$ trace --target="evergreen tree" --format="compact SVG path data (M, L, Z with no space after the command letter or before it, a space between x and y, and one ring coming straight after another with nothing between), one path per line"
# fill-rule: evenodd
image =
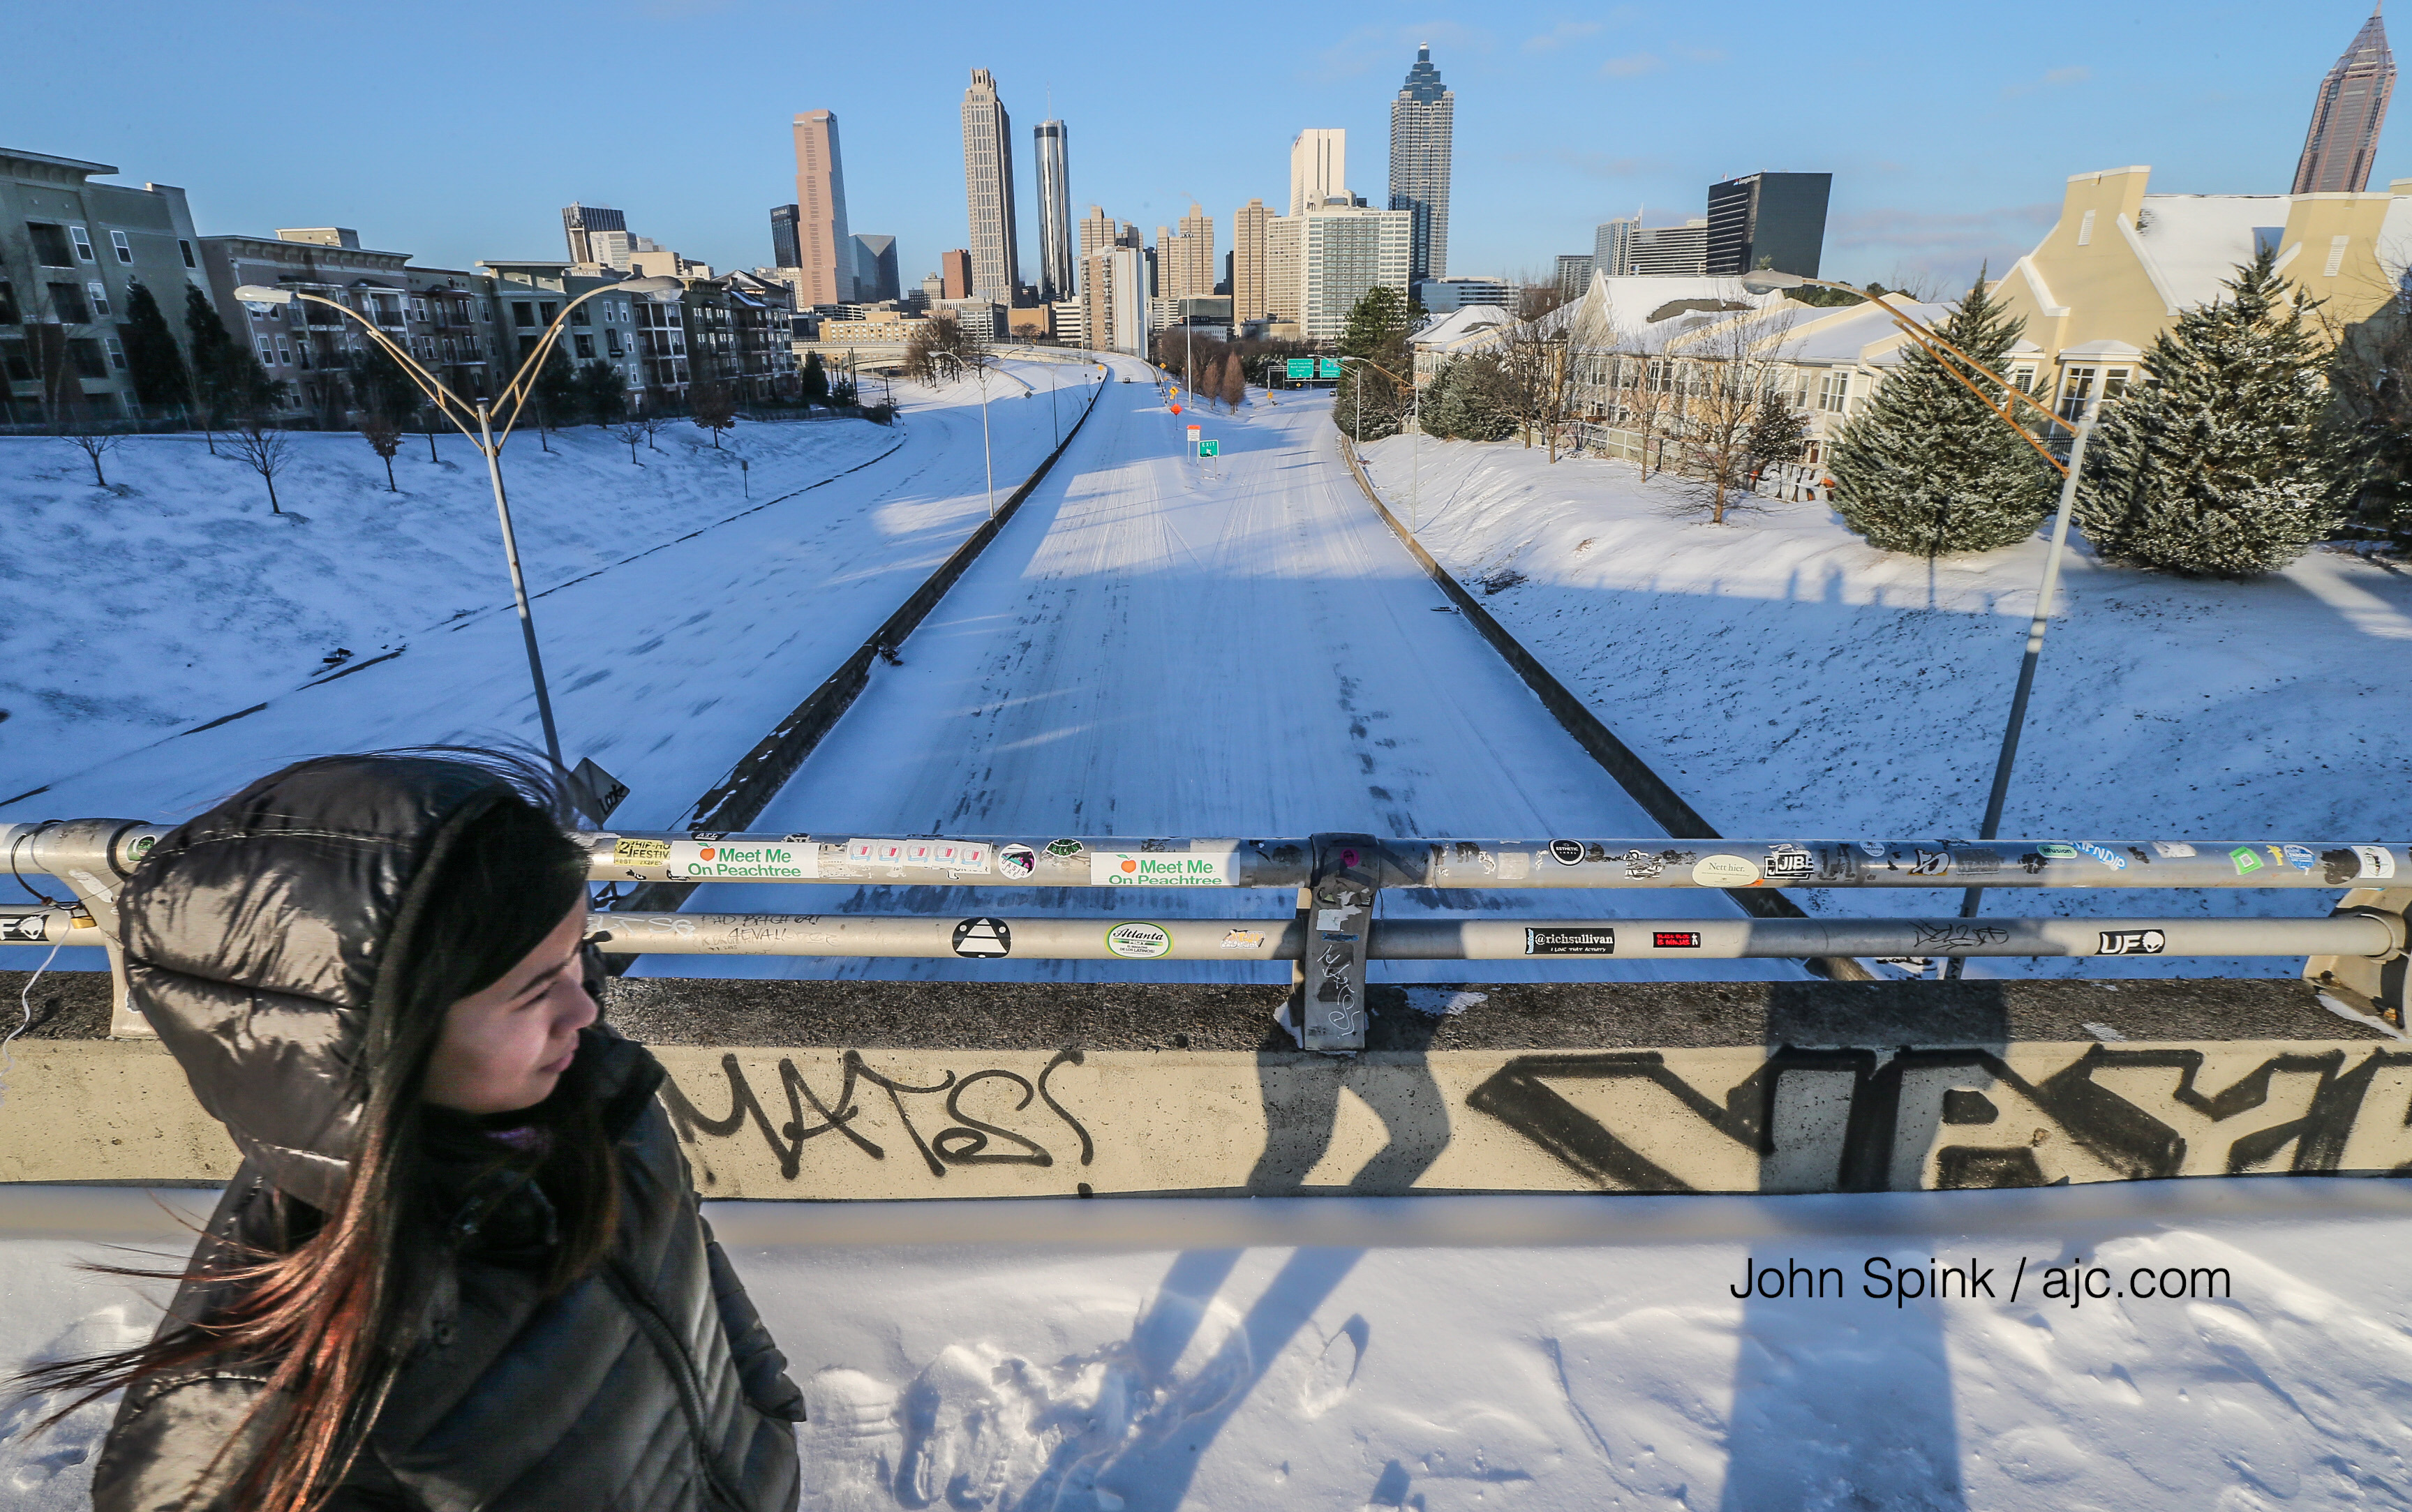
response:
M1908 343L1901 368L1843 429L1829 460L1837 508L1847 526L1882 550L1927 555L1993 550L2029 536L2054 506L2057 473L1922 345ZM2024 328L1989 296L1982 272L1940 330L1946 340L1997 374Z
M1509 380L1503 357L1495 352L1450 359L1425 391L1423 401L1425 433L1443 437L1483 442L1500 441L1514 433L1517 425Z
M366 349L353 355L350 360L350 378L355 410L390 423L396 429L418 408L424 396L391 355L372 342Z
M1233 412L1245 402L1246 384L1241 357L1236 351L1226 356L1221 372L1219 395L1228 412Z
M122 330L129 374L139 402L147 406L165 407L186 404L191 399L190 381L184 356L154 295L144 284L132 283Z
M1406 336L1412 329L1412 310L1400 291L1379 283L1370 287L1352 308L1339 343L1341 354L1354 360L1344 363L1342 378L1334 395L1334 421L1360 442L1397 434L1402 427L1405 401L1400 382L1389 374L1404 375L1410 370Z
M577 398L580 408L590 422L599 426L610 426L621 418L626 408L626 393L621 370L614 364L600 360L592 360L581 365L577 372Z
M2184 313L2143 358L2147 383L2105 404L2089 440L2075 517L2105 557L2187 576L2243 579L2273 571L2295 559L2340 522L2361 481L2345 433L2329 422L2321 345L2304 317L2317 307L2299 291L2290 296L2274 269L2274 249L2266 247L2224 286L2231 297Z
M238 406L230 384L237 374L237 359L247 354L238 347L205 293L199 286L187 283L185 316L192 362L191 380L196 398L209 425L223 425Z
M808 353L801 376L801 396L806 404L828 403L831 395L831 386L827 368L819 352L815 351Z

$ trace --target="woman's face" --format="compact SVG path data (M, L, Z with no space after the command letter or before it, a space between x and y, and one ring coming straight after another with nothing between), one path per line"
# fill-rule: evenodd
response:
M575 1056L579 1031L596 1018L596 1006L583 987L579 950L588 910L581 900L535 949L493 985L452 1005L429 1064L424 1097L428 1102L470 1114L500 1113L531 1107L547 1098Z

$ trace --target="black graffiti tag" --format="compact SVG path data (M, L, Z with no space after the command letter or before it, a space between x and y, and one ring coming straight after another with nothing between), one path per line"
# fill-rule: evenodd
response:
M802 1148L813 1138L834 1131L873 1160L885 1160L887 1151L855 1127L861 1110L857 1100L859 1083L883 1091L933 1178L944 1178L949 1166L1012 1164L1051 1167L1054 1155L1037 1140L966 1113L961 1104L965 1093L983 1080L1007 1080L1022 1092L1011 1111L1019 1112L1038 1099L1078 1137L1081 1166L1093 1164L1096 1144L1084 1126L1052 1093L1048 1080L1062 1064L1083 1065L1083 1052L1067 1048L1055 1053L1034 1082L1009 1070L989 1067L960 1078L949 1070L937 1084L919 1085L891 1079L867 1066L857 1050L843 1052L841 1086L833 1102L824 1102L790 1057L779 1060L780 1079L787 1097L788 1118L775 1126L733 1051L720 1059L730 1095L730 1111L723 1118L709 1118L688 1098L674 1078L665 1082L661 1096L683 1142L696 1145L699 1134L716 1138L733 1138L750 1121L777 1162L782 1178L792 1182L801 1175ZM926 1139L915 1123L905 1099L942 1094L949 1124ZM988 1152L996 1140L1022 1152ZM807 1106L818 1122L804 1122Z

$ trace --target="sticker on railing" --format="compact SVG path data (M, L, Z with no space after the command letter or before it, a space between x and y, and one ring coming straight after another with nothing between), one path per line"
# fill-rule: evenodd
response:
M2395 864L2392 853L2384 846L2359 844L2351 847L2360 861L2360 877L2375 879L2391 879L2395 874Z
M2098 955L2160 955L2166 950L2166 934L2158 929L2118 932L2099 932Z
M1019 844L1009 844L999 848L996 859L997 870L1003 877L1016 880L1028 877L1033 873L1036 864L1036 854L1030 846Z
M1727 854L1712 854L1701 859L1692 869L1691 877L1696 885L1713 888L1735 888L1755 885L1761 879L1758 864L1746 858Z
M1115 956L1127 959L1155 959L1169 954L1174 940L1169 930L1152 923L1124 923L1110 929L1105 935L1107 947Z
M894 840L879 839L854 839L847 842L846 859L855 864L979 873L990 871L991 852L986 843L923 839Z
M1224 855L1199 855L1172 852L1097 851L1091 853L1091 885L1099 886L1230 887Z
M1228 929L1219 947L1224 949L1257 949L1263 947L1266 935L1261 932L1239 928Z
M979 959L1001 958L1010 955L1011 943L1009 927L1006 920L990 917L979 917L958 921L952 932L952 950L959 957Z
M669 841L666 867L671 877L682 880L801 880L816 878L819 875L816 845L756 843L730 844L722 841Z
M1529 928L1525 930L1525 955L1611 955L1615 949L1615 935L1612 928L1589 928L1553 929Z
M670 843L663 840L639 837L619 837L614 842L610 858L610 864L635 868L666 865L670 858Z

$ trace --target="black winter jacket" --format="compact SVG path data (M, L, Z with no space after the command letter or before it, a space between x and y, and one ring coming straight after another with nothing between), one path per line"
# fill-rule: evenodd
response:
M544 1297L541 1270L507 1247L544 1229L507 1208L482 1226L496 1241L443 1245L420 1288L427 1311L365 1444L331 1505L334 1512L540 1512L614 1508L667 1512L750 1512L795 1505L801 1392L699 1213L685 1159L654 1094L663 1074L646 1050L604 1028L588 1029L564 1091L601 1098L622 1163L620 1226L604 1267L558 1296ZM120 903L133 998L247 1156L213 1217L197 1259L272 1233L272 1187L323 1211L339 1199L364 1094L357 1063L366 1022L398 987L379 963L407 958L420 882L434 873L449 840L505 791L497 781L454 763L315 763L276 774L162 839L130 881ZM248 1463L240 1449L205 1472L262 1390L269 1365L221 1360L147 1378L126 1394L95 1471L95 1512L231 1512L228 1490ZM192 1317L208 1302L206 1290L187 1284L170 1316ZM542 1204L532 1186L511 1200Z

